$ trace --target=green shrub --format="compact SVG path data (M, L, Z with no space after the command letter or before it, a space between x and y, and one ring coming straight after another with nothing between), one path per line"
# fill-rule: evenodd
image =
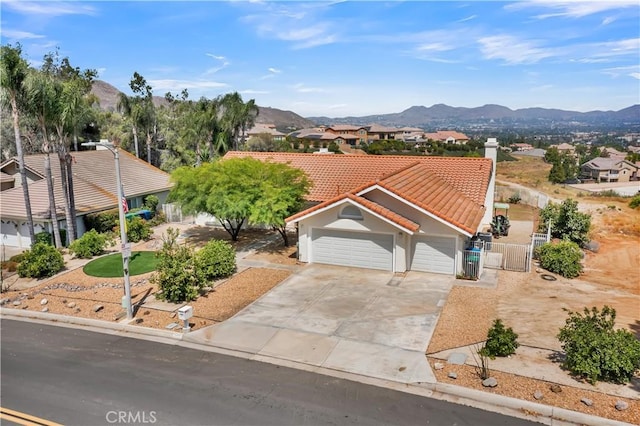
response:
M541 267L547 270L558 274L566 278L576 278L582 271L582 264L581 266L582 253L580 247L575 243L568 241L562 241L558 243L546 243L536 248L536 255L540 260Z
M85 220L85 226L87 230L94 229L99 233L104 233L108 232L113 231L118 224L119 220L119 209L112 209L96 213L89 214L84 216Z
M496 319L487 334L487 340L484 347L481 349L484 353L486 355L493 359L497 356L501 357L505 357L513 354L519 345L517 341L518 336L510 327L506 329L501 319Z
M507 200L509 204L517 204L522 200L520 195L519 193L515 193Z
M39 278L49 277L54 275L64 267L64 261L62 255L57 249L50 245L42 242L40 242L33 245L32 249L25 252L23 260L18 266L18 273L20 277Z
M155 195L151 194L146 196L143 203L145 208L149 210L153 213L155 213L159 204L159 198Z
M639 207L640 207L640 194L634 196L629 203L629 207L635 209Z
M626 330L614 330L616 310L605 305L601 312L595 306L590 310L584 307L584 315L577 312L570 312L564 327L559 330L558 338L566 355L563 365L574 374L585 379L590 383L595 384L598 380L617 383L625 383L629 381L640 367L640 341L630 332Z
M138 242L144 240L148 240L152 233L151 229L148 223L143 219L138 216L135 216L127 220L127 238L129 242Z
M156 273L152 277L151 281L159 286L160 291L157 297L174 303L193 300L197 297L204 281L197 265L196 258L193 250L186 246L181 246L177 244L177 238L180 232L170 227L163 239L163 248L156 254L159 259L156 269Z
M24 257L24 253L20 253L11 257L9 260L10 261L17 263L23 262L22 261Z
M166 215L162 212L158 212L148 221L149 227L153 227L157 226L166 222Z
M208 281L229 276L235 272L236 266L235 250L228 242L219 240L210 240L200 251L196 253L198 267L200 268L203 278Z
M90 258L102 254L109 239L108 235L99 233L94 229L84 233L82 237L74 241L70 246L70 250L77 258Z
M53 234L46 231L41 231L43 232L36 233L34 237L35 237L35 243L43 243L48 244L52 246L54 245L54 241ZM66 246L66 230L61 228L60 233L61 241L63 246Z

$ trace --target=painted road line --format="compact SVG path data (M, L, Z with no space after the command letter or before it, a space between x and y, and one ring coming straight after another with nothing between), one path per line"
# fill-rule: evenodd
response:
M36 417L31 415L6 408L0 406L0 419L13 422L14 423L25 426L62 426L64 425L47 420Z

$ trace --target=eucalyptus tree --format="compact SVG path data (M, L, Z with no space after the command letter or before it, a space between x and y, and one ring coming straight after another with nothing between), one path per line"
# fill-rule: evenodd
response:
M35 241L35 237L31 205L30 201L29 190L24 163L24 154L22 143L20 128L20 117L22 110L22 104L24 100L25 90L24 82L27 76L29 67L26 61L22 56L22 49L20 43L15 46L7 45L1 47L0 60L0 85L2 89L2 97L3 103L9 103L11 110L16 148L16 154L18 158L18 165L25 206L29 234L32 245Z
M153 101L153 95L152 88L147 82L145 78L137 72L134 73L129 85L134 94L137 99L138 111L138 125L144 129L146 136L147 158L148 163L152 164L152 153L151 149L152 141L155 137L157 133L157 124L155 108Z
M133 137L134 143L135 154L138 159L140 157L139 152L138 127L142 113L142 110L139 99L135 97L130 97L120 91L118 98L118 101L116 107L121 114L130 121L131 129Z

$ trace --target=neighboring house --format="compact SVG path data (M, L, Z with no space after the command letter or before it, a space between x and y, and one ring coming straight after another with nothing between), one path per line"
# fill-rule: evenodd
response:
M13 188L15 186L15 182L16 178L3 172L0 172L0 191L2 191Z
M424 130L419 128L409 127L404 127L397 129L396 138L402 140L406 142L413 142L424 141Z
M639 171L639 166L626 160L621 160L617 158L605 157L598 157L582 164L580 177L584 179L592 179L598 182L624 182L640 180Z
M498 143L491 138L485 145L487 158L340 155L320 156L307 154L228 152L224 158L252 157L265 161L284 162L305 171L313 185L307 198L310 208L288 218L287 223L298 225L298 259L304 262L381 269L396 272L414 270L455 275L462 267L463 250L467 247L469 238L486 228L491 219L495 184L495 165Z
M575 155L575 146L572 145L567 143L562 143L558 145L552 145L548 148L556 148L556 149L560 154Z
M465 144L469 141L469 137L462 133L455 131L438 131L434 133L424 133L424 139L442 142L449 144L457 144L455 145Z
M118 207L114 156L109 150L102 149L88 151L72 152L73 160L72 168L74 177L73 181L77 219L76 228L79 237L85 232L84 215ZM23 193L16 158L12 158L0 165L3 181L3 189L0 195L0 214L1 226L0 243L11 247L28 248L31 243L28 231ZM165 201L171 186L168 174L154 167L123 150L120 150L120 167L124 192L130 208L141 207L145 196L152 194L157 195L161 204ZM52 222L50 218L47 184L44 178L44 154L25 155L25 167L28 172L30 202L32 210L35 232L47 231L52 232ZM62 228L66 228L63 193L61 183L59 161L57 155L51 155L51 169L53 178L58 220ZM4 190L5 174L14 179L14 185Z
M604 147L601 151L601 156L603 156L612 159L619 160L623 160L626 158L627 154L626 152L622 152L614 148L610 147Z
M531 144L525 143L515 143L510 146L514 152L517 151L529 151L534 149L534 148Z
M344 132L345 133L337 133L325 131L320 128L312 128L310 129L304 129L292 132L288 135L293 139L297 139L300 141L307 141L310 143L316 142L320 144L327 144L331 142L337 143L338 145L346 143L352 146L360 144L360 136Z
M368 136L367 127L363 126L347 125L332 125L324 128L324 132L340 135L351 140L355 140L357 145L366 143L368 140Z
M267 124L255 124L255 126L250 129L246 132L246 137L247 139L253 136L258 136L262 134L268 134L272 136L273 141L280 142L284 140L286 136L285 134L280 132L276 130L275 125Z
M373 124L366 127L367 135L367 141L370 142L377 140L392 140L396 139L396 134L398 133L398 129L394 127L390 127L382 126L377 124Z

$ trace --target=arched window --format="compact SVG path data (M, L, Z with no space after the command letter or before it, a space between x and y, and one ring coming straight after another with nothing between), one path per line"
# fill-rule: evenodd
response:
M356 220L363 220L363 216L360 210L360 209L355 206L351 205L347 205L341 210L339 214L339 218L351 219Z

